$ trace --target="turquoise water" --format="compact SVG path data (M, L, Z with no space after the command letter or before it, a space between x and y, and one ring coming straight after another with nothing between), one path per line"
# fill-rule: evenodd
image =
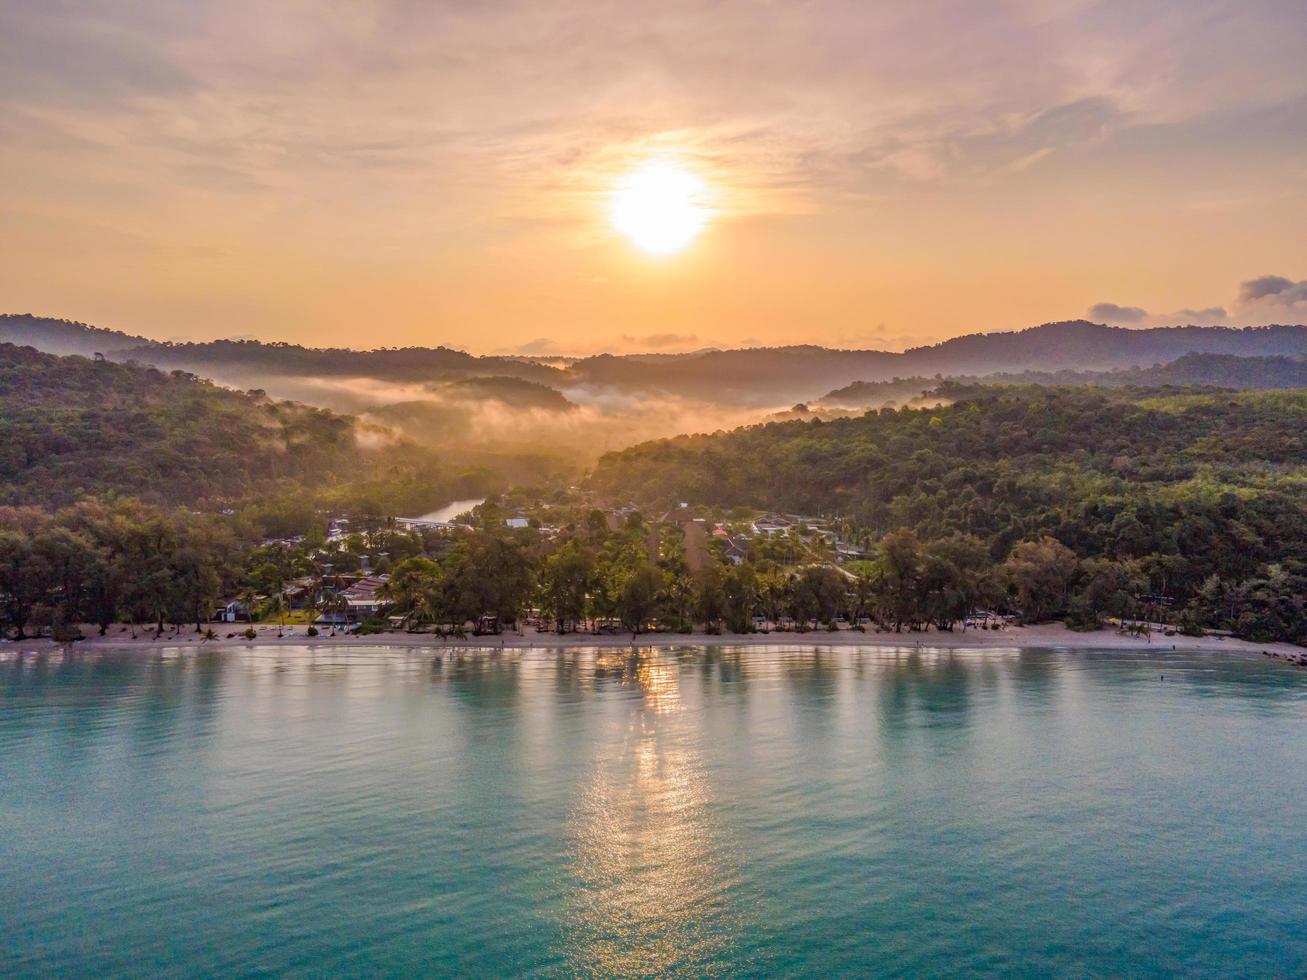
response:
M840 649L543 652L454 661L447 651L256 649L244 652L0 657L0 975L398 974L985 975L1307 975L1307 673L1272 661L1019 650L951 655Z

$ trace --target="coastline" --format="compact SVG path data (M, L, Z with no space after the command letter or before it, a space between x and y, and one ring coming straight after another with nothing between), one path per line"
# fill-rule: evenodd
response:
M1132 651L1137 653L1183 651L1239 656L1264 655L1287 661L1307 656L1307 650L1287 643L1256 643L1232 638L1153 635L1150 639L1126 635L1109 628L1088 632L1071 631L1058 622L991 631L869 632L843 631L777 632L766 634L642 634L633 641L630 634L613 635L537 633L443 639L434 634L391 632L368 635L306 636L303 627L293 627L279 637L276 626L259 626L257 639L225 638L233 624L213 624L220 638L206 641L194 632L167 633L156 639L152 632L140 632L137 638L115 629L101 638L94 627L84 628L85 639L71 643L57 643L47 638L0 642L0 655L48 652L52 650L202 650L233 651L256 648L264 650L281 646L320 649L408 648L478 652L604 648L748 647L760 649L805 646L870 648L933 651L976 651L1023 648Z

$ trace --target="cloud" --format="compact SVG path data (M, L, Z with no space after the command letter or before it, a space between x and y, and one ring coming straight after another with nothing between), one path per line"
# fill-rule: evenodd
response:
M1240 303L1254 303L1269 297L1283 298L1293 296L1295 292L1301 293L1307 285L1307 281L1297 283L1284 277L1275 275L1267 275L1241 283L1239 297Z
M221 174L242 174L251 193L282 194L291 178L304 195L331 195L363 176L386 181L391 193L426 192L430 176L474 184L536 183L561 188L609 162L613 148L646 151L645 141L671 136L708 171L723 165L755 190L837 183L864 193L889 181L934 182L950 176L1026 168L1057 150L1096 143L1126 125L1171 124L1216 109L1283 103L1307 93L1298 57L1302 6L1283 0L1213 0L1219 12L1079 2L982 7L931 0L912 5L823 2L810 5L670 2L653 15L629 15L605 0L565 0L536 7L492 0L472 5L360 0L306 17L287 16L274 4L229 0L55 3L15 0L0 6L0 52L7 99L35 111L58 107L70 131L87 130L136 164L144 161L195 187L206 188ZM1214 27L1233 18L1241 29L1233 34Z
M1093 321L1117 326L1146 327L1185 325L1207 326L1229 324L1231 317L1227 310L1219 305L1200 309L1186 308L1166 313L1151 313L1142 307L1124 306L1108 302L1094 304L1088 311L1088 317Z
M519 353L573 353L611 322L636 334L669 326L706 336L807 331L810 287L838 296L855 257L885 268L849 294L847 324L868 318L861 297L908 323L909 307L936 333L1003 310L1004 297L973 314L956 298L976 276L967 272L925 292L911 282L941 247L962 257L1023 259L1028 227L1015 245L995 230L994 216L1024 215L1069 239L1097 224L1088 216L1120 207L1107 228L1166 208L1175 194L1284 193L1282 213L1299 205L1307 83L1301 51L1307 16L1303 0L1210 0L1186 5L1116 0L1012 0L1008 3L719 0L624 6L608 0L311 3L306 0L5 0L0 3L0 211L31 210L33 220L5 226L6 252L43 271L39 280L8 267L11 301L25 305L59 296L73 316L109 302L159 330L188 302L209 325L239 306L241 322L263 334L289 322L302 340L329 326L338 342L356 331L343 306L422 327L417 309L432 295L457 342L488 348L556 330L561 342L527 341ZM594 246L612 239L600 205L614 176L642 156L665 150L681 155L720 196L721 230L702 258L715 277L686 315L687 286L629 285ZM142 277L93 231L51 237L51 224L71 220L145 237L159 255ZM1117 264L1172 245L1178 234L1139 227ZM738 289L728 263L774 254L760 288ZM1260 227L1238 204L1209 240L1248 240ZM1068 280L1083 257L1060 247L1028 273ZM183 261L178 250L204 242L226 250L221 264ZM876 264L884 235L904 238L904 258ZM602 291L540 284L611 278ZM343 295L321 285L352 272Z
M1173 322L1189 324L1226 324L1231 317L1223 306L1214 306L1200 309L1184 308L1169 316Z
M1243 316L1256 318L1256 322L1302 323L1307 320L1307 279L1295 281L1279 275L1266 275L1242 282L1236 308Z
M1088 312L1089 317L1098 322L1117 324L1129 324L1138 323L1148 317L1148 313L1144 308L1124 306L1109 302L1100 302L1092 306Z
M1088 311L1089 318L1097 322L1119 325L1139 326L1194 325L1230 325L1249 326L1273 324L1307 323L1307 280L1293 280L1280 275L1267 274L1240 283L1237 298L1230 307L1216 306L1197 308L1184 308L1170 313L1152 313L1142 307L1124 306L1109 302L1096 303Z

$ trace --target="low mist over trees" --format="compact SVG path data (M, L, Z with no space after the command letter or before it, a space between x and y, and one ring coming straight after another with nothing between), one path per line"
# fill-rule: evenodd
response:
M0 317L0 339L58 353L102 353L111 360L132 360L168 369L181 369L271 390L288 379L368 378L386 382L447 382L470 378L516 378L557 389L573 385L679 397L719 404L771 406L818 400L824 393L855 383L917 378L972 377L997 373L1033 372L1010 380L1055 384L1086 384L1085 372L1139 371L1137 378L1103 379L1104 384L1213 384L1235 387L1288 386L1307 351L1307 326L1225 327L1180 326L1131 329L1079 321L1049 323L1019 331L968 335L901 352L833 349L814 345L698 351L674 354L599 355L575 359L563 366L520 357L477 356L444 347L356 350L243 340L174 343L154 341L66 321L24 315ZM1207 358L1155 372L1190 354ZM1050 377L1062 372L1083 376L1079 379ZM297 388L292 397L313 401Z
M1307 590L1307 392L1184 388L1014 386L943 381L934 386L934 408L871 411L857 418L787 422L648 443L605 456L584 489L531 453L483 455L408 442L352 417L220 387L182 372L0 346L0 627L72 636L78 624L205 624L218 601L244 596L263 611L285 609L289 581L320 610L340 600L340 574L369 567L389 574L385 602L412 622L457 629L486 617L512 623L530 614L558 629L750 631L784 624L800 630L860 622L885 630L953 629L974 615L998 612L1092 629L1106 617L1163 619L1187 630L1221 629L1254 639L1307 640L1302 599ZM643 520L682 501L724 514L770 511L815 517L836 530L736 535L717 525L713 541L679 509L663 523ZM510 486L514 497L479 507L476 528L407 534L393 519ZM469 386L497 398L508 389L533 402L556 395L520 379L498 378ZM347 542L327 540L328 519L346 513L354 525Z
M77 357L59 357L0 343L0 503L62 506L92 495L120 494L162 505L280 507L283 494L302 509L309 500L388 513L418 513L465 489L487 488L490 478L456 464L441 466L428 454L418 455L347 416L213 385L186 373Z

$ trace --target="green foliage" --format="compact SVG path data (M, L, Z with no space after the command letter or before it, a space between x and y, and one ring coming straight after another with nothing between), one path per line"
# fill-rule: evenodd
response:
M150 368L41 354L28 348L0 345L0 494L9 503L40 502L50 507L71 503L84 496L115 492L162 504L230 501L290 481L327 473L346 462L354 449L353 420L324 411L262 399L223 389L180 372L169 374Z
M456 621L476 620L482 614L494 614L502 623L515 622L532 591L534 569L520 543L507 535L494 533L476 533L459 539L444 564L446 570L444 602Z
M885 629L951 629L975 610L999 608L1031 621L1063 616L1074 628L1094 628L1105 618L1168 620L1188 632L1227 630L1252 639L1307 641L1307 425L1307 393L941 385L948 404L925 410L885 410L835 422L779 423L724 434L654 442L603 458L593 487L656 514L688 499L704 512L744 518L743 507L828 514L873 557L836 569L829 541L802 530L749 542L747 562L731 566L717 542L687 548L682 527L646 523L638 510L617 521L575 500L550 514L565 528L555 541L544 540L536 526L509 532L502 517L530 510L525 492L491 499L477 511L478 530L429 540L398 532L385 515L421 510L493 482L486 473L441 470L406 446L366 452L356 447L353 420L215 387L182 374L0 347L0 491L9 502L54 504L52 509L0 505L0 625L15 636L32 629L71 640L79 623L205 624L220 599L238 595L285 620L288 582L310 579L310 611L335 602L321 569L347 573L367 558L391 575L383 597L418 624L461 625L489 613L510 624L533 605L561 631L621 621L630 630L707 628L742 633L789 616L799 629L868 617ZM343 546L325 541L324 507L349 512L356 532Z
M1093 607L1085 597L1077 596L1070 600L1064 623L1069 629L1079 632L1091 632L1102 628L1103 620L1097 609Z
M1027 621L1036 622L1065 613L1070 594L1070 586L1078 566L1075 554L1056 539L1045 536L1036 541L1021 542L1013 550L1002 570L1009 588L1015 596L1015 604Z
M595 582L596 566L594 555L574 539L565 543L544 561L540 577L540 605L543 613L553 619L560 633L574 630L585 617L587 609L587 597Z
M636 634L643 632L647 623L658 616L660 608L660 596L665 584L663 573L647 561L640 561L626 579L618 600L618 613L624 626Z
M458 495L482 494L497 482L490 471L441 466L435 456L406 445L360 446L355 419L323 410L222 388L180 371L169 373L142 366L43 354L31 349L0 344L0 504L38 504L54 510L90 496L130 496L155 505L239 509L242 520L270 535L288 536L321 532L322 509L378 514L418 514Z
M604 457L592 481L596 490L655 508L677 499L723 507L740 505L775 511L837 514L865 535L888 535L875 570L883 604L879 612L898 628L909 624L906 607L923 572L918 545L896 536L908 528L914 539L935 542L965 534L973 542L965 565L974 569L979 554L991 568L1002 566L1010 603L1028 619L1065 615L1083 570L1088 603L1101 615L1126 615L1138 596L1166 596L1176 610L1195 600L1209 575L1230 586L1243 582L1238 612L1206 617L1210 629L1218 619L1243 636L1296 635L1275 580L1264 571L1278 562L1286 577L1300 574L1307 553L1307 392L1056 389L946 385L940 389L951 402L935 409L870 412L858 419L776 423L710 436L655 441ZM934 592L948 608L944 620L985 597ZM938 618L943 608L915 609L924 619ZM1068 550L1055 558L1049 540ZM1111 563L1083 567L1078 558Z
M1004 586L1013 607L1032 620L1066 614L1077 588L1096 615L1132 615L1142 594L1163 594L1180 607L1194 600L1207 577L1241 585L1239 611L1203 619L1211 629L1218 620L1242 636L1296 635L1279 595L1285 577L1299 574L1307 545L1307 436L1307 394L1302 392L1118 391L953 386L945 390L953 403L930 410L872 412L858 419L766 425L710 437L689 437L650 443L603 458L593 482L600 490L655 506L680 498L723 507L741 504L769 510L839 513L866 533L890 533L873 568L853 566L855 606L901 628L915 617L948 621L969 605L997 599L991 587ZM922 585L933 597L924 607L917 604L918 577L926 574L916 537L935 542L966 534L970 585L964 594ZM1003 575L980 590L976 571L1001 565ZM1272 580L1262 570L1279 561L1285 571ZM943 567L963 559L956 554L934 558Z

